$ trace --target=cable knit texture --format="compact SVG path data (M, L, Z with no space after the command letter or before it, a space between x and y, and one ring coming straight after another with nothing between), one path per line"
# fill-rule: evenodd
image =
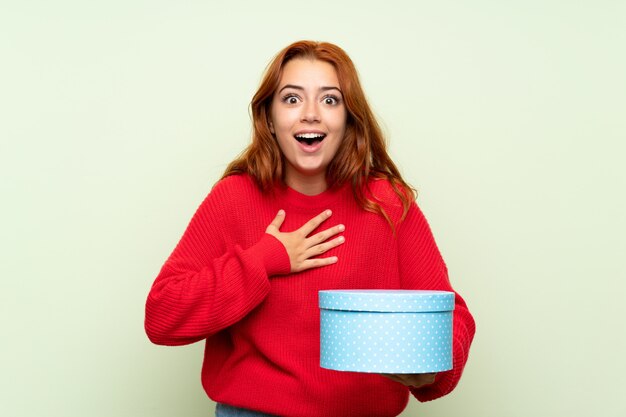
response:
M326 370L319 366L320 357L318 291L330 289L416 289L452 291L446 268L425 218L416 204L412 204L404 221L400 222L403 207L387 181L375 180L370 183L371 197L379 201L396 225L396 234L382 216L362 210L356 203L349 185L314 196L307 196L289 188L280 188L272 195L263 195L248 175L233 175L218 182L196 212L182 238L156 278L146 302L145 330L153 343L165 345L180 345L207 340L201 378L207 394L213 401L287 417L319 417L396 416L405 408L410 393L421 401L433 400L450 392L457 385L468 356L474 333L474 322L463 299L457 293L453 325L453 369L438 374L434 384L417 389L409 389L380 375ZM279 240L264 232L280 208L287 214L280 231L293 231L324 210L330 208L334 214L313 233L338 224L345 224L345 243L322 256L338 256L337 264L292 274L287 252Z

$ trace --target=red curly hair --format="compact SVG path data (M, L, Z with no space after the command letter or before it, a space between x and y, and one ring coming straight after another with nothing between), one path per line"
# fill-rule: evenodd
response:
M355 199L363 209L381 214L395 230L391 220L380 204L368 197L368 183L370 179L378 178L388 180L402 203L404 218L412 201L416 196L415 190L403 180L397 168L388 155L386 143L381 130L369 106L359 80L356 68L347 54L337 46L328 42L298 41L288 46L278 53L268 66L261 83L251 102L253 127L252 142L226 169L222 178L235 174L247 173L252 177L263 192L271 192L277 183L284 183L284 157L269 127L271 103L280 81L285 64L296 57L323 61L331 64L335 68L347 111L346 132L335 156L327 168L326 179L329 188L340 186L350 180Z

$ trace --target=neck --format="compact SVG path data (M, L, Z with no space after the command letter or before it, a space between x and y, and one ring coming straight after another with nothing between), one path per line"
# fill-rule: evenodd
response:
M289 187L302 194L312 196L320 194L328 188L324 174L320 175L312 176L303 175L297 172L293 172L286 176L285 181Z

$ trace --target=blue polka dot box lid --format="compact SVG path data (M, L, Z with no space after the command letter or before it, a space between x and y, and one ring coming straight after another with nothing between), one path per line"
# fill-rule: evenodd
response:
M319 291L319 305L320 309L351 311L394 312L429 312L450 311L454 309L454 293L446 291L416 290L379 290L355 289L351 290L325 290Z

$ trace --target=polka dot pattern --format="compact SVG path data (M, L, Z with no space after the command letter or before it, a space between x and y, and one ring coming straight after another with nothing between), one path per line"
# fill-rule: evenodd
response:
M415 291L320 291L321 323L321 364L323 368L343 371L397 373L419 373L444 371L452 368L452 314L454 294L449 292ZM365 311L364 308L376 309L384 311ZM452 296L452 305L446 300Z

